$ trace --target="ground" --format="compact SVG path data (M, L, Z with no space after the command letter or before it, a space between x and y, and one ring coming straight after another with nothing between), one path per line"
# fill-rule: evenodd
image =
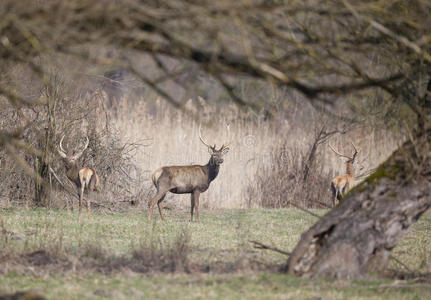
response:
M254 249L249 240L256 240L290 252L296 244L302 232L316 221L315 217L296 209L266 210L262 209L202 210L200 223L188 223L188 211L171 210L166 212L167 222L162 222L157 215L150 224L147 220L145 211L130 211L111 213L95 212L90 220L84 217L78 223L76 211L19 208L16 207L0 210L0 294L32 289L50 299L99 299L103 298L126 299L153 298L200 299L236 299L240 298L269 299L379 299L385 297L389 299L420 299L431 298L431 288L428 277L402 280L390 278L374 277L354 282L300 279L284 274L282 270L286 260L285 256L274 252ZM394 251L394 256L406 266L393 260L389 268L401 273L409 270L424 274L430 272L431 214L425 214ZM322 216L326 210L312 210Z

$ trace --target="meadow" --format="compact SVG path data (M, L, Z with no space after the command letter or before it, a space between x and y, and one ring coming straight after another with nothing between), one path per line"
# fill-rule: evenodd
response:
M158 215L149 223L145 211L133 209L121 212L108 213L101 211L95 213L91 219L84 218L78 223L76 211L48 209L32 209L20 207L9 207L1 210L0 273L0 294L32 289L50 299L101 299L105 298L124 299L153 298L170 299L174 297L178 299L236 299L240 298L255 299L379 299L386 297L393 299L423 299L431 297L431 286L422 278L400 280L400 274L411 270L420 275L429 273L431 268L427 246L430 242L431 217L429 213L420 219L392 253L399 262L392 260L386 277L372 277L359 281L340 281L301 279L287 275L282 271L288 257L273 251L256 249L250 241L254 240L287 251L291 251L298 241L302 232L316 221L316 217L298 209L202 209L200 223L188 223L188 209L165 210L167 221L162 222ZM327 210L311 210L322 216Z

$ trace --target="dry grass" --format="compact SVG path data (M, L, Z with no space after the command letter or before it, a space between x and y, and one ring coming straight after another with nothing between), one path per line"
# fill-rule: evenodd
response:
M268 98L266 105L273 107L273 119L268 119L265 111L255 112L240 109L234 105L213 99L207 101L199 97L186 103L185 110L175 109L149 91L141 94L129 90L117 105L107 112L107 96L102 93L94 93L98 84L86 78L77 78L71 74L63 74L58 71L53 77L51 88L58 92L54 97L58 103L55 114L56 123L48 149L50 164L70 189L74 189L66 178L55 148L61 135L67 132L69 148L76 149L82 143L84 134L90 136L90 146L82 158L83 163L95 166L100 174L103 192L97 195L95 201L111 208L119 208L140 202L144 208L155 191L150 179L152 171L166 165L206 164L209 158L207 150L198 139L198 125L203 124L203 135L208 142L220 145L231 138L233 142L218 177L201 197L202 206L209 208L235 208L258 207L269 202L272 207L283 206L291 200L282 199L273 205L271 200L266 199L268 192L258 186L266 183L274 169L283 173L287 170L289 174L284 174L270 184L280 187L272 192L283 198L288 194L303 205L317 207L316 202L328 203L330 177L344 172L344 163L322 143L316 153L316 162L312 181L318 181L319 189L310 189L313 185L300 183L303 162L322 124L328 124L328 131L346 125L307 105L306 101L298 96L278 91L274 97L266 85L238 83L245 98L261 103L263 97ZM363 150L359 158L364 161L365 169L371 170L387 157L401 139L388 131L373 129L365 123L359 123L344 135L334 135L330 140L339 151L350 152L350 140ZM4 152L0 151L0 188L0 205L7 206L15 203L33 205L35 184ZM44 143L40 136L47 121L46 109L38 106L40 124L39 133L29 130L24 133L23 139L33 146L42 147ZM55 191L45 206L62 208L67 200L72 198L53 181ZM12 109L1 101L1 124L6 128L20 121ZM190 206L189 195L168 195L166 200L173 208ZM23 154L29 164L34 165L34 155ZM16 75L14 80L23 85L23 93L31 84L23 84ZM29 117L33 117L34 111L27 110ZM230 135L226 129L226 124L230 124ZM16 69L17 76L24 71ZM224 97L218 88L218 97ZM288 180L290 187L284 188ZM125 84L125 88L134 89Z
M198 138L199 123L203 123L203 134L207 141L220 145L229 139L225 124L230 124L230 133L233 143L217 178L212 182L208 191L201 195L202 206L212 208L235 208L258 207L265 202L265 190L258 188L259 184L263 184L274 168L280 171L288 170L289 174L283 174L275 185L280 187L273 191L283 198L287 193L295 189L295 197L302 197L304 187L312 200L300 199L299 203L309 206L309 201L316 201L330 204L329 183L333 175L344 174L345 168L343 160L338 157L323 143L318 149L316 163L312 176L313 180L320 180L319 189L309 189L314 184L306 183L310 187L300 185L302 161L306 156L325 117L317 113L308 119L302 114L285 119L280 116L271 121L265 121L263 117L251 115L240 111L234 106L225 105L220 108L207 105L200 106L201 121L191 117L187 113L172 109L165 103L160 101L150 104L142 101L135 104L134 109L127 111L127 106L123 107L123 112L115 123L121 133L123 141L150 139L151 143L135 156L136 162L146 173L141 175L144 183L147 199L141 199L146 203L155 192L150 179L151 172L162 166L171 165L206 164L209 158L206 147L201 144ZM331 144L342 152L348 153L352 151L350 141L354 141L357 146L362 149L359 159L363 168L359 173L363 173L375 167L385 159L397 145L397 140L394 135L383 130L374 130L362 125L342 135L336 135L331 138ZM172 206L190 206L189 195L168 195L165 201ZM286 191L286 180L290 180L290 185L297 185ZM187 106L188 110L197 109L190 101ZM281 203L289 202L282 199ZM315 203L310 206L320 206Z
M95 214L91 220L84 219L81 223L77 222L75 213L66 211L44 210L13 209L3 210L1 222L1 268L3 274L13 271L27 274L27 266L32 266L34 272L43 276L66 273L98 272L104 274L121 272L126 269L138 273L171 272L216 272L236 272L242 270L275 270L284 263L284 256L270 254L262 256L261 252L253 249L248 240L261 240L279 245L290 249L298 241L300 232L312 223L312 218L302 212L289 229L290 233L285 236L282 224L288 219L298 217L298 212L292 211L266 211L254 210L250 211L236 210L211 211L202 215L201 224L189 223L185 216L188 212L167 211L168 222L159 223L158 218L152 223L148 223L146 215L132 211L126 213L104 214Z

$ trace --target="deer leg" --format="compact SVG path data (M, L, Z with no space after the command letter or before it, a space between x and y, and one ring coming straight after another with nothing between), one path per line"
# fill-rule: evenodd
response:
M82 210L82 201L83 197L84 187L82 184L79 191L79 207L78 220L80 219Z
M344 196L350 189L350 185L348 181L344 187L343 194Z
M332 202L334 208L338 203L338 196L339 198L338 191L338 187L336 187L338 186L334 187L334 200L333 198Z
M160 215L162 220L164 221L165 220L162 213L162 202L164 199L166 195L167 194L163 195L163 197L158 200L157 204L159 212Z
M152 199L150 203L149 211L148 220L151 221L152 217L153 210L156 203L166 195L167 191L157 191L157 193Z
M196 212L195 221L198 222L199 222L199 202L200 192L198 191L194 191L192 195L192 196L194 199L194 205Z
M348 185L346 184L342 186L340 186L340 189L339 196L338 200L341 201L342 197L344 196L348 189Z
M336 207L335 206L337 203L338 191L336 186L332 183L331 185L332 195L332 207Z
M90 195L91 191L90 186L91 176L90 178L86 177L88 178L85 178L83 184L84 187L83 192L86 186L87 188L87 197L86 201L87 215L89 219L91 216L91 199Z
M90 190L88 190L87 201L87 213L89 219L91 216L91 203L90 194Z
M194 192L195 194L194 190L191 194L191 209L190 222L194 221L193 220L193 215L195 203Z
M338 204L339 200L339 192L337 188L335 190L335 194L333 200L333 207L334 207Z

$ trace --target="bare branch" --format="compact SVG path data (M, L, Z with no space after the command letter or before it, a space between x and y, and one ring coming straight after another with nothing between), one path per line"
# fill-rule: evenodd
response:
M264 244L257 241L250 240L249 242L253 244L254 244L254 248L258 249L269 250L277 252L288 256L292 254L291 253L277 248L275 247L269 246Z

